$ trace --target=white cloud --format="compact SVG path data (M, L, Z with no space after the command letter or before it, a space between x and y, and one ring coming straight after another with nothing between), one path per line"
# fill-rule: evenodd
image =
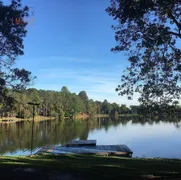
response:
M127 97L123 97L119 96L115 89L120 83L121 72L126 68L126 64L122 63L120 64L116 59L116 62L112 63L109 61L100 60L96 59L83 58L83 57L78 58L61 56L49 56L47 57L33 57L26 59L26 65L29 70L38 77L35 83L35 87L39 89L55 90L60 91L62 86L67 86L70 91L78 93L83 90L85 90L91 99L103 101L105 99L111 102L116 102L116 103L129 105L134 104L138 104L137 100L138 96L137 93L132 101L128 100ZM22 67L25 66L21 63ZM32 72L31 68L34 70Z
M119 104L125 104L127 105L138 104L137 100L138 96L138 94L135 95L134 100L130 101L125 97L118 96L117 92L115 92L115 89L119 83L119 77L117 77L117 73L114 73L110 71L108 72L101 72L97 69L84 69L74 70L72 69L70 70L58 68L56 69L42 69L40 72L39 79L36 86L39 90L40 88L45 89L60 90L63 85L67 86L71 92L75 92L78 93L84 89L87 93L90 99L98 100L102 101L106 99L111 102L115 102Z

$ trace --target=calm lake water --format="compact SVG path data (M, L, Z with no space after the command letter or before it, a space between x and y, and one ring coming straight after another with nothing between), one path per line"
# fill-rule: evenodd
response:
M181 121L175 121L171 120L163 122L163 121L146 121L139 122L136 120L129 118L112 119L110 118L103 118L99 119L96 119L84 121L70 121L66 122L54 121L47 121L35 123L34 130L34 153L43 146L46 145L58 145L63 144L71 140L79 140L96 139L98 145L122 144L126 144L133 152L133 157L158 157L177 158L181 158ZM31 122L21 122L20 123L10 124L0 124L0 153L3 155L30 155L31 139Z

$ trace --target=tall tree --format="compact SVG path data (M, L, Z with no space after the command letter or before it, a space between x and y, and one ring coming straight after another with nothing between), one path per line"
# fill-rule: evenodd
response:
M111 51L123 51L128 53L130 65L127 68L122 76L121 83L116 90L119 92L119 95L127 95L130 100L134 93L137 92L141 94L139 101L146 105L157 104L169 104L175 99L180 99L181 89L180 83L181 79L181 50L178 44L181 38L181 1L177 0L111 0L111 4L106 10L111 17L118 22L118 25L112 27L115 31L115 40L119 43Z
M23 19L29 16L29 9L27 6L23 7L21 5L21 1L19 0L12 0L12 2L8 5L3 5L2 1L0 1L0 88L3 89L4 87L11 86L9 87L20 89L25 87L30 83L31 79L31 72L28 71L24 69L12 68L12 66L14 63L17 57L24 54L23 50L24 46L23 43L23 39L26 35L27 31L25 29L28 23Z
M61 89L61 93L63 108L64 113L65 111L65 116L70 116L71 106L70 108L71 101L70 97L71 99L71 94L67 87L65 86L64 85Z
M86 92L84 91L80 91L78 95L82 101L84 106L84 110L83 111L84 113L88 113L88 108L89 110L88 103L88 97Z
M63 86L61 89L62 94L63 93L68 93L66 94L70 93L70 92L66 86Z
M110 113L112 109L112 107L110 103L105 99L102 104L101 109L101 113L106 114L110 114Z
M79 92L78 96L85 102L88 101L88 97L86 92L84 91L80 91L82 92Z
M38 90L34 88L28 88L30 89L26 89L28 90L26 91L28 95L28 100L31 102L36 103L40 103L41 101L40 96L39 98Z
M4 89L1 93L0 100L0 111L1 117L6 117L10 115L11 112L12 114L12 111L16 109L17 102L11 94L9 90L8 89Z
M93 115L97 113L96 111L97 109L96 103L91 99L90 99L87 104L87 113L91 115Z

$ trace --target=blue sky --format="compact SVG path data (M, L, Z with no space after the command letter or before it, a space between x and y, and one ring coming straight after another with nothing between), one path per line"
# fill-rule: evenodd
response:
M115 90L120 81L121 74L127 65L126 56L122 53L116 53L110 52L111 47L116 45L114 38L114 32L111 28L111 26L114 22L104 10L109 6L110 0L93 0L89 1L85 0L23 0L23 3L31 7L34 12L34 16L29 18L28 32L24 42L25 47L24 51L25 55L17 59L16 66L20 68L25 68L32 72L37 78L33 87L39 89L60 90L62 86L67 86L70 91L78 93L82 90L85 90L90 98L102 101L106 99L111 102L116 102L120 104L137 104L137 95L133 101L127 100L127 98L118 96Z

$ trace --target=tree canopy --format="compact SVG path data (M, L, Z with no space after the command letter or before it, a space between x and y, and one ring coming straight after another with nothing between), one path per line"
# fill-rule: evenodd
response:
M91 99L89 100L86 92L82 91L78 94L69 92L67 87L63 86L65 87L61 88L67 91L59 91L43 90L39 90L32 88L25 90L15 91L11 89L7 89L3 92L7 93L3 95L7 98L0 98L0 116L5 117L11 117L28 118L32 116L32 108L27 103L30 102L40 103L39 107L36 110L36 115L47 116L54 116L60 119L64 117L72 117L81 114L86 114L91 116L95 114L104 114L111 115L122 114L126 114L130 112L128 107L124 106L120 106L115 103L110 103L105 99L104 102L96 101L96 102ZM86 99L82 98L80 94L86 95Z
M110 50L115 51L122 51L126 52L130 64L124 72L121 79L121 83L116 90L119 92L119 95L127 95L130 99L136 91L141 94L139 101L145 105L158 105L171 103L175 100L180 98L181 90L180 81L181 83L181 50L179 45L181 37L181 1L177 0L111 0L111 4L106 10L113 19L117 21L117 25L112 26L115 31L115 40L117 41L117 45Z
M78 94L80 98L84 101L88 101L88 97L85 91L80 91L82 92L78 92L80 93Z
M25 87L30 83L32 79L31 74L32 73L24 69L13 68L14 63L17 57L23 55L24 53L23 51L24 47L23 43L23 39L26 35L27 31L25 29L28 23L23 19L29 16L29 10L28 6L22 7L21 2L21 0L12 0L12 2L8 5L3 5L3 1L0 1L0 88L2 89L5 87L9 87L19 89L21 89ZM23 21L23 26L22 23L18 23L18 21Z

